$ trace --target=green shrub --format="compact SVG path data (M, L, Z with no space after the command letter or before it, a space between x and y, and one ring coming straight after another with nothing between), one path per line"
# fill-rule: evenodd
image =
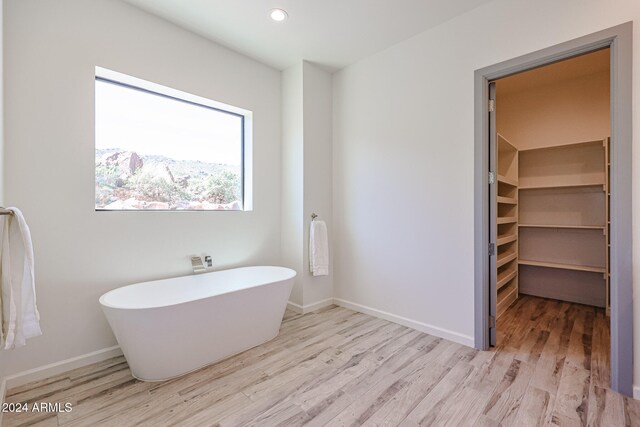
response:
M116 164L96 164L96 185L102 187L106 186L107 187L115 188L117 180L119 176L118 168Z
M131 198L135 199L141 202L160 202L169 203L172 208L183 208L191 202L207 202L215 204L227 204L241 200L241 178L239 168L194 161L174 161L170 159L145 159L144 166L136 171L133 175L123 177L117 163L99 163L96 156L96 206L105 206L118 200L124 201Z
M240 200L240 178L238 174L229 170L223 170L209 176L205 182L205 196L208 201L215 203L223 204L230 203L237 200Z
M162 176L157 175L154 170L143 168L126 180L125 187L132 191L137 199L141 200L174 203L185 198L187 196L182 189L173 182Z

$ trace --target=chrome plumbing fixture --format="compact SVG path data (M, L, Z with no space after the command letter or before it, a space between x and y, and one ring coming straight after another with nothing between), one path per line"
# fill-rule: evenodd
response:
M192 256L191 259L192 266L194 274L206 272L206 268L204 265L200 256Z

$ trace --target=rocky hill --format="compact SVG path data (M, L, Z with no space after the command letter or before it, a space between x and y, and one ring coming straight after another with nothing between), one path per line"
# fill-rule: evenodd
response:
M118 149L96 149L96 209L127 209L198 210L241 209L241 167L190 160L177 160L157 155L140 155L135 152Z

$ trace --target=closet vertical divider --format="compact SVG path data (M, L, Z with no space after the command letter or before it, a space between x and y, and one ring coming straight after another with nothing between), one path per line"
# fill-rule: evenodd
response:
M497 158L498 169L497 174L498 187L497 198L497 226L498 230L497 243L497 281L496 285L497 293L497 317L501 316L506 310L518 297L518 150L502 135L498 134L497 143L498 143Z

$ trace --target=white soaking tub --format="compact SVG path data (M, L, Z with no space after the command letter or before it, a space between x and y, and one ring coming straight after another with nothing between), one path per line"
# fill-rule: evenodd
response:
M296 271L283 267L264 266L260 267L246 267L175 278L139 283L115 289L102 295L99 301L134 376L143 381L161 381L185 374L271 340L277 336L292 288Z

